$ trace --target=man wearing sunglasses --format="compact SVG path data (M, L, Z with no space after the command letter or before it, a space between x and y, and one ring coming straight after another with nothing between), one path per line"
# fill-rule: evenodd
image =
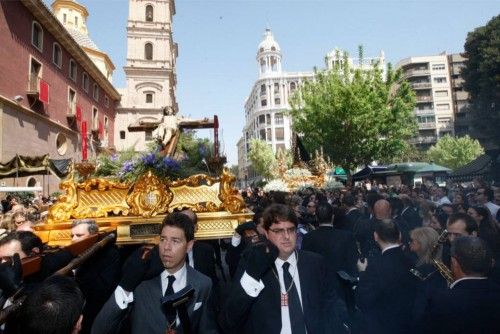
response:
M234 283L219 318L221 327L228 333L238 332L243 333L291 333L295 334L316 333L334 333L334 313L335 295L334 288L322 256L311 252L296 250L296 240L297 218L293 210L286 205L274 204L266 209L263 215L265 234L267 241L257 243L244 254L236 273Z

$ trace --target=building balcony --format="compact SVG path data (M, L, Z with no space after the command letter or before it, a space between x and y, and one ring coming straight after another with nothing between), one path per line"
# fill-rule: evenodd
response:
M38 97L38 96L40 92L40 82L41 78L37 75L35 74L31 74L29 78L28 86L27 91L27 95L30 96L34 96Z
M406 78L411 77L422 76L426 76L430 75L430 70L428 69L409 69L404 72L404 77Z
M432 88L432 84L429 82L416 82L414 83L410 83L412 89L416 90L425 89L430 89Z
M434 123L418 123L418 126L419 130L436 129L436 124Z
M410 144L416 144L414 145L425 144L436 143L437 141L437 136L419 136L415 138L411 138L409 141Z
M70 103L67 108L67 117L76 117L76 103Z
M417 94L416 98L416 102L419 103L424 103L433 102L433 100L432 96L418 96Z
M419 116L434 115L435 115L435 113L434 109L430 108L428 109L422 109L424 110L419 109L415 109L415 115Z
M458 100L468 100L469 98L469 93L465 91L458 91L454 93L455 95L455 99Z

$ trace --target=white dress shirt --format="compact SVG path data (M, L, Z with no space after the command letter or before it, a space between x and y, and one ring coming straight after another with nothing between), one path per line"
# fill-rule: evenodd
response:
M286 293L286 291L289 287L285 287L283 275L283 267L284 262L290 263L289 272L292 277L299 296L300 304L303 307L300 283L299 272L298 270L296 253L294 251L286 261L279 258L275 259L275 264L280 285L281 293ZM265 287L262 280L257 281L245 272L240 280L240 283L246 293L252 297L257 297L264 288ZM281 317L282 323L281 334L291 334L291 326L289 310L288 306L281 306Z
M165 270L160 274L162 293L163 296L168 286L168 276L172 275L176 278L172 285L174 292L177 292L184 288L187 284L187 271L185 263L178 271L172 274ZM134 301L133 291L128 293L120 286L117 286L114 293L116 304L122 309L127 308L128 304Z

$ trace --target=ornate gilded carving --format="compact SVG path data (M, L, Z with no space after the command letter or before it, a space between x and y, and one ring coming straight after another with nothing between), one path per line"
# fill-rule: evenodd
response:
M80 183L75 183L75 175L72 171L68 178L61 183L60 187L65 193L50 209L48 214L49 224L36 226L37 233L43 237L45 241L52 245L58 245L70 242L71 219L95 218L101 228L111 227L117 230L119 243L125 244L132 243L153 242L157 241L157 232L165 215L177 208L191 208L198 213L198 231L195 237L203 239L230 237L238 224L251 219L253 213L247 209L243 200L236 189L232 189L235 178L225 168L222 175L216 178L201 174L192 176L185 179L168 182L149 172L138 179L134 184L120 183L113 180L95 178L86 180Z
M151 217L167 212L168 206L172 200L173 196L172 192L168 190L166 183L161 180L150 171L148 171L146 175L141 176L135 183L130 194L127 198L127 202L130 207L130 214L135 215L139 215L145 217Z
M219 197L223 204L220 209L226 209L232 213L236 213L243 212L246 207L244 200L239 193L237 189L233 188L233 184L237 178L231 174L227 168L224 168L223 172L221 176Z
M78 206L76 186L74 180L74 172L73 165L71 165L68 178L60 183L59 188L66 193L59 196L57 203L51 206L48 214L47 223L52 224L56 222L65 221L69 219L74 208Z

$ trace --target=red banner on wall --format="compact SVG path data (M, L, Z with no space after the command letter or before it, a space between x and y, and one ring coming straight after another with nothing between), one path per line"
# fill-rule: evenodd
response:
M82 123L82 160L87 160L87 123L88 122L84 121Z
M39 100L44 103L47 104L49 103L49 84L42 79L40 79L39 86L40 84L39 91Z
M76 107L76 118L79 123L82 119L82 111L80 106L78 104Z

